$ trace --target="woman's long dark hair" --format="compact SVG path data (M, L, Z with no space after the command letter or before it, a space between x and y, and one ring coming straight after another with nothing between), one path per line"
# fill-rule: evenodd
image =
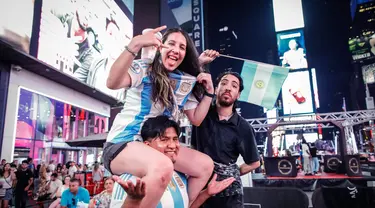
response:
M168 110L172 110L174 105L173 100L173 93L171 89L169 77L168 72L165 68L162 62L160 51L157 51L155 58L152 64L152 69L149 73L151 78L152 84L152 101L156 102L160 101ZM162 43L165 43L169 35L173 33L181 33L185 38L187 43L186 48L186 53L184 58L182 62L178 67L180 71L184 72L196 77L202 72L199 65L198 58L198 53L195 47L193 42L189 36L186 32L178 28L173 28L167 30L164 34L162 39ZM192 91L193 94L199 102L201 100L204 90L203 85L197 82Z
M5 170L5 166L8 165L9 165L11 169L11 165L10 163L5 163L2 170L1 169L0 176L4 177L6 176L4 176L6 171ZM8 178L11 174L11 170L10 168L8 171Z

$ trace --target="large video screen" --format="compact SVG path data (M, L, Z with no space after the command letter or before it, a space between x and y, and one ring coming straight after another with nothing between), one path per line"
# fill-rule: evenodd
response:
M372 84L375 83L375 63L373 64L362 66L362 72L364 83L368 84Z
M274 14L275 30L275 32L288 30L298 28L303 28L304 26L304 19L303 14L302 1L300 0L273 0L273 10Z
M44 0L42 7L40 33L38 43L38 51L37 58L51 65L65 73L74 77L100 91L119 99L122 98L124 90L111 90L106 87L106 81L111 66L130 41L133 35L133 25L131 21L132 17L127 16L124 12L114 0L82 0L78 1L64 0Z
M290 72L287 77L282 88L283 110L284 115L302 114L306 113L310 113L314 112L313 109L313 100L312 96L310 78L309 71L299 71L297 72Z
M370 59L375 58L375 31L367 31L365 32L364 32L359 36L352 38L349 39L349 49L352 55L352 57L353 61L357 61Z
M0 0L0 39L4 40L9 43L13 46L29 54L33 22L34 12L34 0Z
M302 29L290 30L292 31L281 32L277 33L278 49L278 53L281 66L286 67L292 69L302 69L308 67L306 56L305 43L304 38L304 34Z
M295 145L301 142L297 140L298 134L286 134L286 147L289 148L290 146ZM318 141L318 134L316 133L303 133L304 139L305 137L306 142L311 143L316 143L314 142Z

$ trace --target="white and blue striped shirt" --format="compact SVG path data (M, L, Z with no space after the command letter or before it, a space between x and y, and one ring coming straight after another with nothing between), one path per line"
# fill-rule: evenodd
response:
M152 87L151 78L148 72L151 68L152 61L148 59L134 60L128 72L131 78L131 86L127 89L124 106L122 110L116 117L107 138L107 142L116 143L135 140L142 141L140 134L140 131L144 122L149 118L164 115L171 116L173 112L170 112L158 102L156 103L152 101ZM196 77L190 75L176 70L174 72L169 74L170 81L174 90L174 99L177 104L179 109L188 110L196 108L198 104L198 102L191 93L196 81Z
M181 173L175 171L173 174L172 179L164 193L157 207L158 208L188 208L189 204L188 194L187 189L187 179L185 175ZM120 208L124 202L127 196L127 194L121 186L117 183L115 183L113 189L110 208ZM135 185L136 181L136 178L130 174L124 174L119 177L125 181L131 180Z

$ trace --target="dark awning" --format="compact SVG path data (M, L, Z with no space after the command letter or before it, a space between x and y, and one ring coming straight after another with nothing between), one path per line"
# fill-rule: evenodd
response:
M73 147L98 147L102 148L105 142L108 135L108 131L107 133L95 134L84 137L78 138L74 140L66 141L67 144Z

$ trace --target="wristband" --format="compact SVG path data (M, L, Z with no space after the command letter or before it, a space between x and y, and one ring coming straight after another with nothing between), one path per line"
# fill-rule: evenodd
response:
M135 57L138 55L138 54L130 50L128 46L125 46L125 49Z
M208 93L206 90L204 93L205 96L211 97L209 98L214 98L215 96L215 94Z

